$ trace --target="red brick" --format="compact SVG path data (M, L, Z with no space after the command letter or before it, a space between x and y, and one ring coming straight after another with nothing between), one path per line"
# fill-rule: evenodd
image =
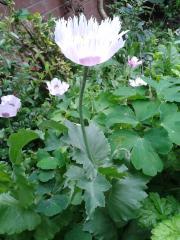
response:
M66 15L69 11L65 6L59 6L57 7L53 9L52 9L44 14L46 18L47 17L49 16L49 15L57 17L62 17Z
M46 9L43 2L41 1L40 0L37 4L29 5L31 6L27 7L28 10L32 12L38 12L42 14L44 14L46 11Z
M88 18L92 17L91 16L95 17L99 20L101 20L101 17L99 13L97 5L97 1L87 1L83 4L84 12L85 16Z
M27 8L27 7L37 3L41 1L42 0L15 0L15 5L16 9L23 8Z

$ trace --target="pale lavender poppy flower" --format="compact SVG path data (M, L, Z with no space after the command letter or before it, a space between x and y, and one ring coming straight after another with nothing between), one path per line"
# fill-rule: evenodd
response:
M129 80L129 85L133 87L145 86L148 84L144 81L139 77L138 77L134 80Z
M81 65L88 66L93 66L104 62L110 59L118 50L124 46L125 42L122 37L129 31L124 31L120 33L121 27L121 23L118 17L114 17L112 20L108 18L104 20L99 24L96 19L91 17L88 21L82 13L79 18L76 16L70 18L66 21L63 17L56 22L55 33L55 41L60 48L62 52L67 58L76 63Z
M0 104L0 117L3 118L8 118L15 117L17 114L17 108L14 107L8 104Z
M20 109L21 105L21 100L15 96L13 95L9 95L1 97L1 105L7 105L7 104L13 107L18 110Z
M59 79L55 78L49 82L46 82L48 89L51 95L57 96L61 96L62 95L68 90L69 86L70 85L65 82L61 82Z
M142 64L142 60L140 60L135 56L134 56L130 59L128 59L128 64L131 68L135 68Z

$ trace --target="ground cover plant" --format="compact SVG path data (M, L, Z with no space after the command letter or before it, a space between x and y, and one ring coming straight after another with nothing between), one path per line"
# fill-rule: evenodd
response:
M117 15L112 22L108 19L102 26L103 33L99 34L98 26L92 19L87 31L86 19L81 15L79 22L74 17L75 24L69 21L69 26L65 21L56 22L51 18L45 22L39 14L30 14L26 10L14 11L12 3L9 1L11 14L0 22L0 81L1 85L0 124L0 139L1 143L0 156L0 240L54 240L58 239L103 240L176 240L180 239L180 182L179 178L180 164L180 114L179 110L180 94L180 80L179 31L175 24L171 29L163 30L166 23L162 26L152 23L153 11L147 11L148 20L142 18L142 9L147 9L147 3L140 1L131 5L125 2L113 5L113 14ZM123 20L121 31L119 27L119 13ZM115 32L106 36L103 35L107 29ZM93 58L86 58L89 53L93 48ZM88 34L88 29L95 31L97 35ZM68 30L74 25L75 32ZM96 45L91 44L96 36ZM81 30L86 37L80 37ZM117 36L120 30L122 35ZM95 55L101 55L101 59Z

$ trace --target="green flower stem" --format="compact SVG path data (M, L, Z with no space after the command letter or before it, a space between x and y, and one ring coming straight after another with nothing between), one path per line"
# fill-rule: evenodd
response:
M11 123L11 119L9 118L8 117L7 121L10 134L14 133L13 132L13 129Z
M83 108L82 110L83 104L83 96L86 84L87 77L89 68L88 67L84 67L83 79L82 79L80 88L79 105L79 112L81 128L84 142L87 154L89 159L93 162L93 160L89 147L87 138L85 128L83 116Z

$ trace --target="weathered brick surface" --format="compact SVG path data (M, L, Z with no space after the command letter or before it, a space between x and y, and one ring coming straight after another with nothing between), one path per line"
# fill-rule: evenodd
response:
M6 15L7 15L7 9L4 5L0 4L0 18Z
M94 16L99 19L101 19L97 6L97 0L15 0L15 7L16 9L25 8L32 12L39 12L45 16L52 15L56 17L60 17L64 16L66 17L71 16L80 12L84 12L84 13L88 18L92 16ZM3 5L0 4L0 14L5 13L6 9ZM109 0L105 1L106 2Z

